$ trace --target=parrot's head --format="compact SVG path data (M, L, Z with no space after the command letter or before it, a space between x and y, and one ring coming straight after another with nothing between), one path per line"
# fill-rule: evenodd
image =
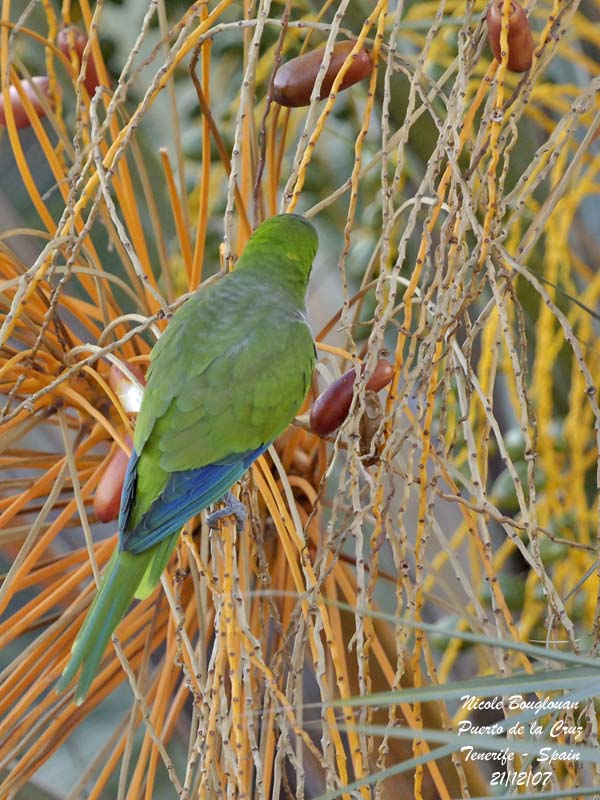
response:
M315 228L309 220L299 214L281 214L269 218L256 229L248 242L236 268L252 267L260 271L264 277L270 273L275 280L287 283L302 291L302 298L305 293L312 266L318 247L318 236Z

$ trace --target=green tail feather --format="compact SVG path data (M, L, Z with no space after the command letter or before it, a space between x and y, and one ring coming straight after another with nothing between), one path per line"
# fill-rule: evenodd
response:
M153 556L135 592L135 598L140 599L145 599L155 588L159 582L172 554L178 539L180 531L178 529L175 533L168 537L153 548L152 547Z
M92 604L81 629L73 645L71 657L57 685L57 692L63 691L68 685L81 667L82 671L78 683L75 695L76 704L82 703L95 676L105 650L112 634L124 615L133 599L137 589L154 557L153 549L139 555L133 555L116 549L104 572L97 595Z

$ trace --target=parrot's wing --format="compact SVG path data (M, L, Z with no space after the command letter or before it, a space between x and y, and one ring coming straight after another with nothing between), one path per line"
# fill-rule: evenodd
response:
M153 502L137 524L131 528L127 528L126 524L120 527L121 533L120 543L122 549L134 554L139 554L162 541L174 531L179 529L193 516L224 495L234 483L240 479L252 463L271 443L267 443L257 449L208 466L171 473L161 494Z
M310 331L302 314L286 315L278 325L272 310L268 319L255 321L255 328L219 357L215 358L201 373L187 376L164 417L156 423L150 442L160 453L159 464L161 469L169 472L196 468L228 459L231 455L255 450L276 437L290 424L301 405L309 387L315 358L314 345Z
M314 360L314 347L310 331L302 314L296 310L265 308L264 317L258 311L255 303L246 326L243 316L233 343L227 334L221 340L221 353L215 355L218 348L209 342L212 358L208 359L196 330L182 336L177 350L162 349L153 359L153 371L147 387L163 406L163 394L172 399L160 416L154 409L141 420L146 429L138 439L137 427L134 442L138 458L131 460L122 501L121 548L133 553L140 553L157 544L183 525L189 518L220 498L244 473L252 462L291 421L302 403L310 382ZM181 367L176 378L169 368L179 354ZM137 450L138 441L142 442L141 452Z
M145 460L154 462L152 467L168 472L201 467L256 448L278 435L294 416L306 393L310 381L315 356L313 340L304 314L274 287L258 285L256 275L235 270L213 285L191 297L177 313L153 349L144 398L135 427L134 446L140 457L139 469ZM160 452L146 458L146 444L151 452L158 446Z

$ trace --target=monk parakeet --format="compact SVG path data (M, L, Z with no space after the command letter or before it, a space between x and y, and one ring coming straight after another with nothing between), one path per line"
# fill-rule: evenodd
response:
M314 226L300 215L282 214L267 220L255 230L234 270L212 285L197 292L175 314L152 352L146 387L135 429L133 447L121 496L118 545L103 574L99 590L73 646L71 657L57 687L61 692L81 668L75 699L83 702L111 636L134 598L144 598L155 588L174 549L183 523L222 497L291 422L300 407L308 389L315 360L315 347L305 313L305 293L318 242Z

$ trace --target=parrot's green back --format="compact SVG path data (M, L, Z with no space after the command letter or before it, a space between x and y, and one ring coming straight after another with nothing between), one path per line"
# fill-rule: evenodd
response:
M155 587L176 543L182 523L219 498L242 476L252 461L287 427L301 406L309 386L315 358L314 344L304 310L306 289L318 242L313 226L298 215L279 215L264 222L251 237L234 271L192 296L175 314L153 350L144 397L135 428L134 449L125 482L121 504L119 546L103 576L101 587L74 645L72 656L59 684L60 691L83 666L76 697L81 702L95 674L109 638L134 596L145 597Z

